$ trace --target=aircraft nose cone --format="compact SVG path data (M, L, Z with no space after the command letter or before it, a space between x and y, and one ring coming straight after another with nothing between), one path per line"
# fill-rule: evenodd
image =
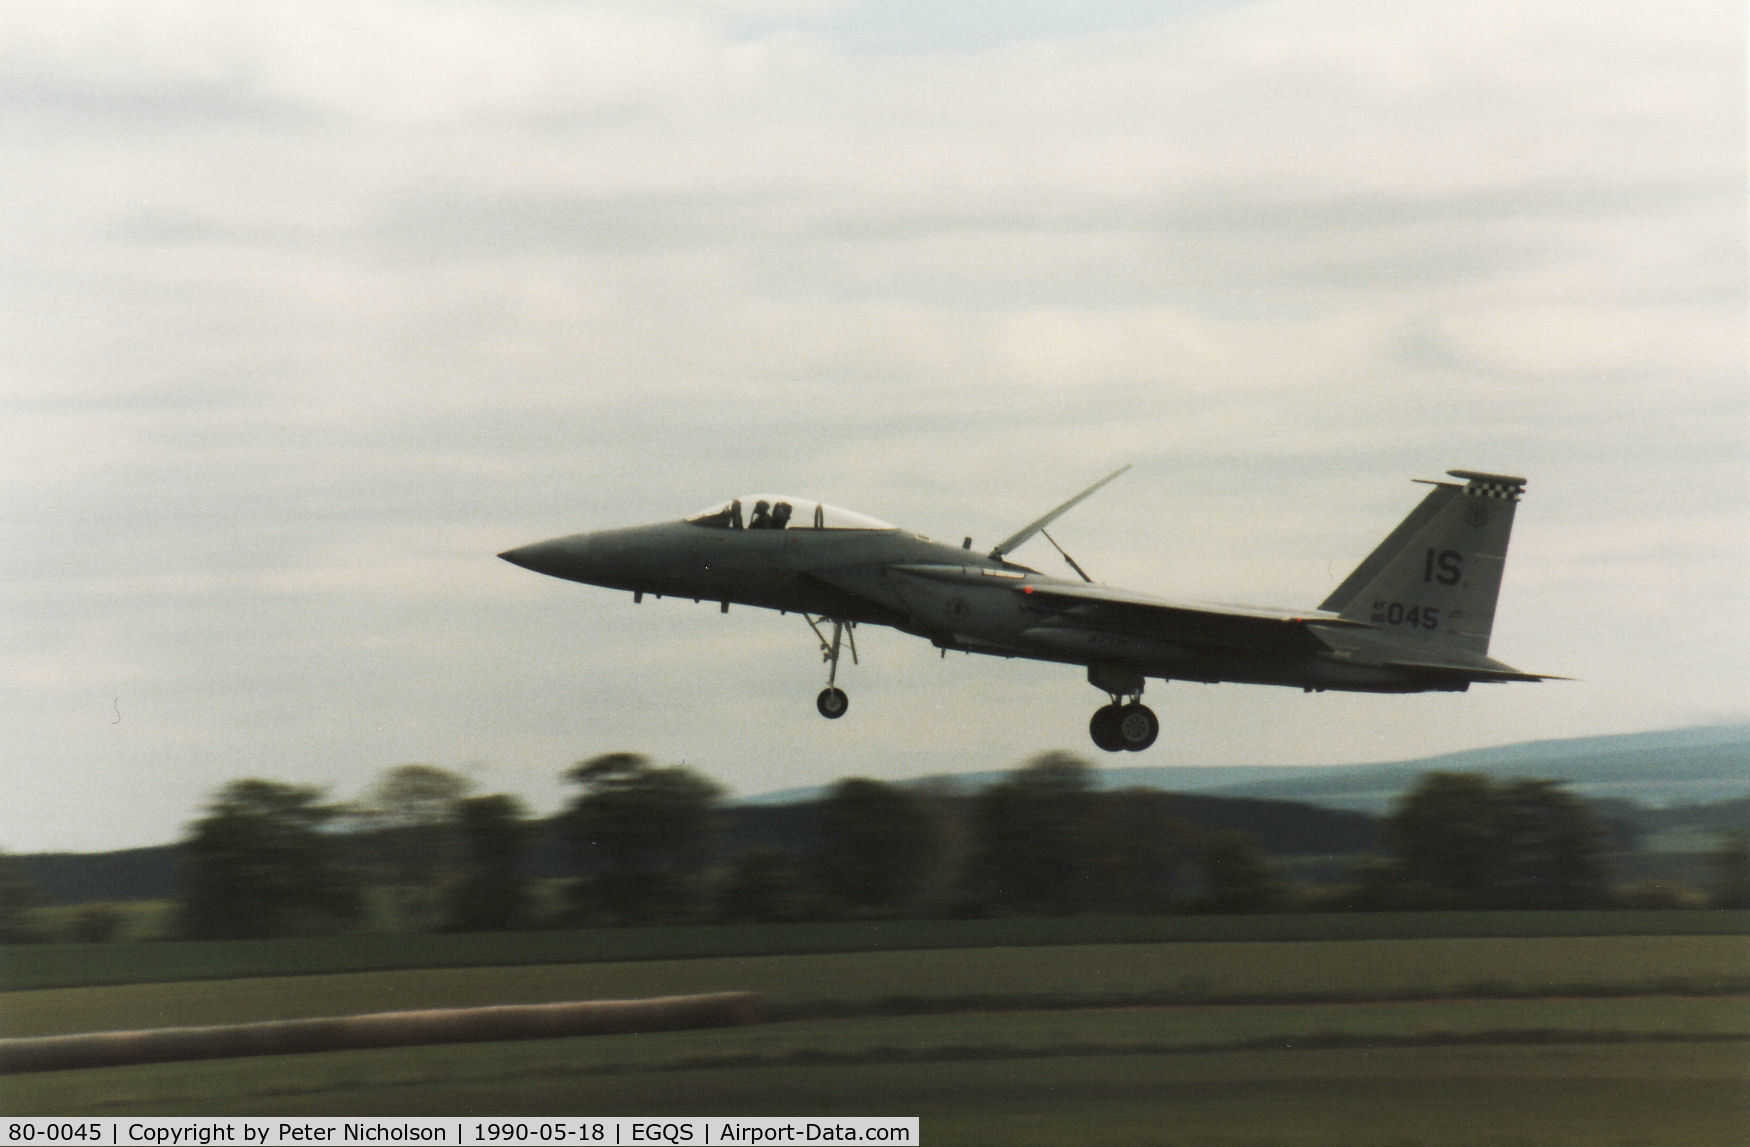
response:
M497 556L510 563L535 572L552 575L568 560L574 562L584 556L587 541L580 537L539 542L506 550Z

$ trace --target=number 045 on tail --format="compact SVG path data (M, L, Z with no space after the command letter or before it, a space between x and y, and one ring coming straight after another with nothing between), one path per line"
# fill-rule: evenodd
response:
M631 592L635 603L650 594L799 613L813 631L828 669L816 708L828 719L844 716L849 700L836 681L843 651L856 660L854 629L861 624L889 626L951 650L1083 665L1089 682L1110 698L1089 723L1093 741L1107 751L1147 749L1159 734L1159 721L1141 701L1146 679L1229 682L1377 693L1465 691L1471 684L1546 680L1488 657L1489 640L1515 510L1527 484L1523 478L1461 470L1447 472L1456 482L1436 481L1421 502L1316 609L1294 611L1177 601L1093 583L1068 554L1062 554L1078 580L1054 577L1009 560L1007 555L1039 533L1056 547L1045 527L1121 473L1121 468L983 553L934 541L878 520L805 498L766 494L738 497L681 520L566 536L515 548L498 555L514 564L549 576Z

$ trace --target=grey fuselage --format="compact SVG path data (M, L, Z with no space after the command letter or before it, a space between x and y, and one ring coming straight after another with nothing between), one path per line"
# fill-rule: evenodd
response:
M1095 681L1154 678L1281 685L1313 690L1400 692L1465 689L1473 678L1452 665L1414 665L1412 648L1370 628L1318 610L1291 612L1204 605L1187 606L1163 619L1150 598L1050 577L1018 564L893 528L719 528L689 520L571 535L520 547L499 555L509 562L549 576L624 591L810 614L845 622L888 626L929 640L942 649L1083 665ZM1147 611L1133 624L1126 607ZM1500 664L1478 657L1479 668Z

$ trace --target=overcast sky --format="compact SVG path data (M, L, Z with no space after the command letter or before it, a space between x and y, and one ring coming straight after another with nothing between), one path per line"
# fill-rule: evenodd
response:
M1745 15L1742 3L1450 2L908 3L221 2L23 2L0 6L0 722L0 847L102 850L174 840L219 785L247 775L322 786L351 799L397 763L434 763L552 810L570 763L623 748L696 767L743 795L836 779L1011 767L1040 750L1064 747L1111 764L1323 764L1395 759L1486 745L1750 718L1750 389L1747 385ZM1514 666L1580 680L1401 698L1151 682L1164 733L1147 755L1106 757L1088 744L1086 720L1102 699L1077 668L950 655L888 630L861 629L846 719L823 722L812 705L825 673L800 618L616 594L542 578L496 560L499 550L558 534L676 517L751 489L813 496L944 539L989 545L1123 462L1136 468L1053 529L1096 580L1182 598L1314 606L1422 496L1410 480L1458 467L1527 475L1491 653ZM1015 557L1055 573L1061 561L1035 540Z

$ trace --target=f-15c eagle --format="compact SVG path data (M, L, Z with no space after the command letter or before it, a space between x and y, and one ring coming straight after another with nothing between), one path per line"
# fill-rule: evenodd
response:
M544 575L631 592L636 603L648 594L796 612L809 623L829 669L816 707L827 719L843 717L849 701L836 682L842 648L856 658L854 626L887 625L952 650L1080 665L1109 700L1089 722L1093 741L1104 751L1141 751L1156 742L1160 722L1141 701L1146 678L1294 686L1302 689L1389 693L1466 690L1474 682L1545 681L1486 656L1510 532L1526 479L1464 470L1447 471L1458 482L1434 481L1424 499L1316 609L1295 611L1176 601L1094 584L1066 552L1062 555L1081 580L1051 577L1006 556L1039 533L1060 516L1128 468L1109 475L984 553L931 540L895 526L806 498L761 494L736 498L681 520L560 537L508 550L500 558Z

